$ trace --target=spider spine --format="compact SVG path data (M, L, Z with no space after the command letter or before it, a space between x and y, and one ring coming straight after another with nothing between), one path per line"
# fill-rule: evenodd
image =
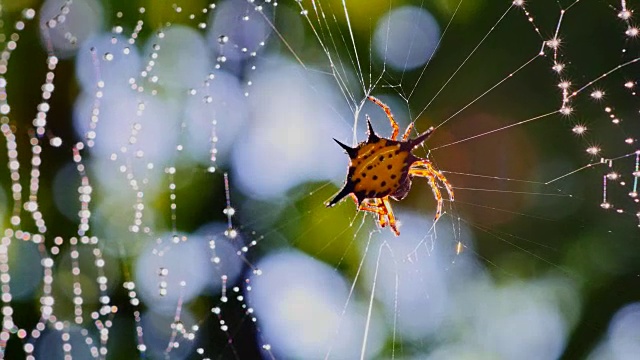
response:
M371 122L369 118L367 118L368 134L368 136L367 143L371 143L376 142L380 140L380 138L375 132L373 129Z
M357 148L353 148L345 144L334 138L332 139L341 147L345 150L350 157L351 158L353 158L358 155L356 154L358 153Z
M410 139L406 142L409 144L411 149L415 148L428 139L428 138L433 132L435 130L434 127L430 127L429 129L421 134L417 137L413 139Z

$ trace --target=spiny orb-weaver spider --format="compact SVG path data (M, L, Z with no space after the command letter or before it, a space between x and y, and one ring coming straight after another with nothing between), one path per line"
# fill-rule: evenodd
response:
M424 142L434 131L433 127L413 139L408 139L414 123L409 124L403 136L401 141L396 140L399 133L399 127L394 118L389 107L378 99L372 96L368 96L369 100L381 107L385 112L391 124L393 131L390 138L380 138L373 130L369 116L366 116L368 128L368 137L366 141L359 143L354 149L334 139L346 152L350 158L347 177L343 187L330 201L326 203L327 207L333 206L349 194L360 210L371 212L378 215L378 224L384 229L388 224L397 237L400 234L396 223L396 219L390 205L389 198L399 201L405 198L410 190L413 176L427 177L437 203L437 207L434 222L441 216L443 204L442 196L436 180L437 178L444 186L448 194L450 201L454 201L454 192L452 186L443 174L434 168L429 160L415 156L410 152Z

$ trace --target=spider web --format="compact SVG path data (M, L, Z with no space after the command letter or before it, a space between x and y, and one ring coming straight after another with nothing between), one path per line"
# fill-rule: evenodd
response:
M23 9L3 4L0 106L8 167L0 183L7 193L0 263L3 308L2 355L67 358L145 357L186 358L330 358L503 356L541 358L589 354L578 341L588 336L594 344L603 333L571 332L590 320L589 303L581 313L580 290L593 291L603 274L630 272L637 216L638 165L636 79L638 55L633 10L626 2L575 1L482 3L462 1L401 5L387 0L364 4L342 1L285 2L232 0L207 4L177 3L151 7L115 3L104 9L95 1L47 1L41 8ZM330 138L354 144L365 139L364 116L370 115L377 133L388 137L390 128L384 112L364 99L371 93L389 104L402 128L415 121L415 135L433 125L437 130L418 154L431 160L453 183L457 199L445 202L445 215L433 224L435 202L426 181L417 178L408 197L392 206L402 222L398 239L348 202L327 210L322 204L342 182L347 160ZM599 232L614 232L616 247L605 255L593 253L611 239L594 236ZM41 64L27 86L20 86L27 62ZM615 338L598 349L620 351ZM585 19L604 24L591 34Z
M360 8L355 18L350 15L348 3L318 2L300 3L300 11L329 63L318 70L332 77L350 110L352 134L337 139L355 144L363 139L363 112L385 118L375 106L365 111L366 95L383 93L405 107L403 116L419 123L432 112L436 132L449 131L444 141L432 136L427 155L448 176L456 190L456 201L450 204L448 216L434 226L428 220L434 211L422 218L400 213L411 220L403 226L414 234L394 239L383 232L367 230L366 217L355 217L348 226L350 232L337 262L326 255L347 229L340 228L319 246L299 244L313 239L308 230L293 243L352 275L350 286L340 313L338 328L328 344L299 356L369 357L373 354L425 356L419 349L426 348L433 354L478 353L473 344L495 343L481 351L513 358L532 343L528 337L512 337L503 327L518 326L517 311L528 311L529 317L554 324L547 337L535 338L546 345L530 352L533 358L559 356L571 340L567 335L556 337L579 322L572 316L556 316L562 307L557 286L577 286L580 276L559 261L555 239L584 231L584 224L605 219L601 212L579 210L583 202L597 203L579 187L593 183L591 169L600 169L606 185L596 182L591 189L599 189L603 198L601 207L609 211L606 182L619 180L619 172L603 169L622 159L633 160L637 154L633 130L621 138L600 140L610 144L626 144L626 148L612 150L613 160L602 157L601 149L590 140L582 144L571 136L586 134L581 118L591 116L587 107L600 98L597 85L619 88L619 84L604 84L614 73L621 73L637 61L630 47L637 32L631 22L624 22L626 4L583 4L579 1L544 5L516 2L492 9L483 6L483 26L474 38L464 26L456 30L456 14L464 9L463 2L453 5L434 56L411 77L407 65L413 46L409 46L404 68L389 69L386 43L382 55L375 53L376 25L352 25L363 11L394 10L394 5ZM471 304L443 306L447 295L467 297L457 291L471 284L446 285L479 270L476 257L514 282L504 288L489 282L487 291L520 294L541 290L529 282L514 281L527 275L516 272L544 271L546 300L539 304L523 302L522 306L492 313L497 319L494 338L465 333L456 339L464 346L439 341L434 329L455 329L460 317L472 316L459 310ZM585 45L573 31L580 28L583 12L597 13L600 5L611 14L609 32L602 39L614 36L628 43L609 53L615 60L609 63L581 65L579 59L595 59L594 54L582 55L600 47ZM618 199L615 213L636 216L635 164L631 160L626 166L626 180L618 184L627 191ZM590 157L553 151L564 142L578 143ZM312 62L285 42L297 62L308 71ZM514 253L527 255L530 269L512 264ZM602 139L613 130L594 128L586 133ZM446 38L462 39L456 32L471 38L466 48L457 41L448 44ZM439 277L430 273L435 271L425 261L439 264L447 272ZM286 341L281 354L290 354L301 347ZM360 247L358 260L348 264L353 246ZM332 222L314 212L316 227ZM627 223L615 233L628 238L631 224ZM351 336L353 327L362 329L361 340ZM486 69L488 62L498 64L495 74ZM428 190L418 194L420 201L431 198ZM413 321L422 321L421 333L415 335L416 325ZM532 133L545 140L530 144ZM485 323L487 318L477 317L475 327ZM414 38L394 38L414 45ZM436 85L420 84L428 76ZM454 50L464 48L458 61ZM437 64L440 58L454 66ZM314 324L317 320L309 314L307 321ZM416 204L414 196L404 201ZM389 37L390 27L381 31ZM478 67L489 74L479 74Z

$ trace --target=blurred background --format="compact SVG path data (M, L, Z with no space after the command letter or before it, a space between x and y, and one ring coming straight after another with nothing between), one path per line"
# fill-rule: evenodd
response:
M624 1L363 1L185 1L13 0L0 2L0 124L6 149L0 152L0 212L3 228L0 255L3 326L0 336L0 355L9 359L29 358L314 359L636 359L640 353L640 264L638 188L639 167L638 43L634 9ZM398 238L347 200L327 209L323 203L339 190L345 178L349 158L332 138L353 146L366 139L365 113L380 136L389 136L392 130L382 109L364 99L372 94L390 106L402 130L414 121L413 136L435 125L436 131L415 154L433 161L454 186L455 202L445 197L445 215L433 224L436 203L426 179L415 179L408 198L392 204L401 226Z

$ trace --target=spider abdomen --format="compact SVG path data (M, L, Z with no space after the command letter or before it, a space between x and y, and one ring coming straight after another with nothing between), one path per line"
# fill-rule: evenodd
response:
M406 179L411 163L412 157L409 151L403 150L400 142L385 139L381 139L373 143L363 143L357 149L357 155L351 161L350 167L351 179L354 185L354 193L358 199L383 197L395 192Z

